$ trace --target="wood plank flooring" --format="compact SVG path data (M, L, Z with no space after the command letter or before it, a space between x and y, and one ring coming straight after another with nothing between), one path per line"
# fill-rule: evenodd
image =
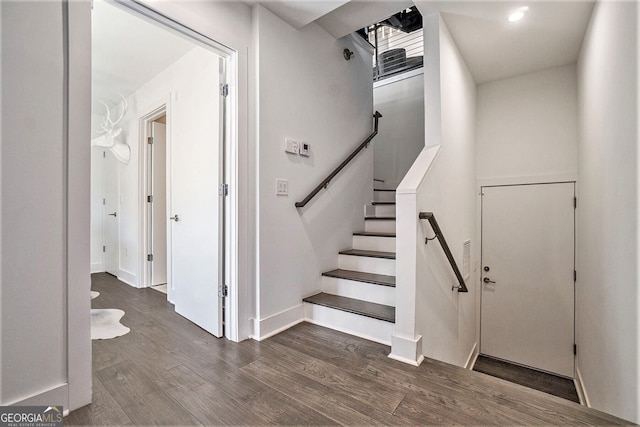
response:
M262 342L249 340L239 343L217 339L175 313L163 294L149 289L134 289L104 273L92 276L93 288L102 294L91 303L94 308L119 308L125 311L122 323L132 329L129 334L111 340L93 341L93 403L70 414L65 420L66 425L377 425L612 425L629 424L624 421L566 400L482 374L428 359L418 368L388 359L389 347L309 324L303 323Z

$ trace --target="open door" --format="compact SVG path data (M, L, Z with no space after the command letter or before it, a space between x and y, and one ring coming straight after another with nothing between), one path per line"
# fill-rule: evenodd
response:
M103 158L103 207L104 233L103 237L104 269L108 273L118 277L119 269L119 217L118 206L119 208L118 171L119 163L110 150L103 150L102 154Z
M170 285L173 289L176 312L218 337L223 335L222 312L222 299L219 295L220 253L220 242L223 237L221 230L220 200L218 191L219 179L223 159L220 155L221 143L221 125L219 56L209 51L211 58L198 69L194 69L189 88L180 92L178 102L197 107L190 109L176 109L170 118L173 135L181 135L171 140L170 172L171 180L169 223L171 259L171 276Z
M151 152L151 189L150 193L152 197L151 210L151 216L150 251L153 256L151 263L151 277L150 286L155 286L167 283L167 226L166 203L166 124L155 121L151 123L151 135L153 143L149 145Z

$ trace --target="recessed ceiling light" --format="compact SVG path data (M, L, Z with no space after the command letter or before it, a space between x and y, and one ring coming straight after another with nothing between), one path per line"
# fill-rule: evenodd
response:
M526 13L529 9L529 7L525 6L518 9L514 12L509 15L508 20L510 22L516 22L520 20L524 17Z

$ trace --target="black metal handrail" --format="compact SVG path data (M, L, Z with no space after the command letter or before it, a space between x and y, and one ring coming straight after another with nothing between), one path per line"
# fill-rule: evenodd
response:
M436 235L447 258L459 283L459 287L455 288L460 292L468 292L468 289L462 276L455 260L449 248L445 238L439 226L433 213L431 212L419 212L419 219L427 219ZM426 241L433 240L428 238Z
M301 201L295 203L296 208L300 208L305 206L322 188L326 188L331 180L363 149L366 148L371 141L378 133L378 120L383 116L377 111L373 114L374 120L374 131L367 137L363 143L359 145L356 149L315 188Z

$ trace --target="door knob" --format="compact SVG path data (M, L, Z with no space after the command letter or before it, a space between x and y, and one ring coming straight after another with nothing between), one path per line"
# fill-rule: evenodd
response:
M174 220L176 222L180 221L179 220L179 216L177 213L176 215L169 218L170 220Z
M110 216L118 217L117 216L117 212L112 213L108 214Z
M483 280L483 281L485 284L492 283L497 283L494 281L490 280L490 278L486 277Z

